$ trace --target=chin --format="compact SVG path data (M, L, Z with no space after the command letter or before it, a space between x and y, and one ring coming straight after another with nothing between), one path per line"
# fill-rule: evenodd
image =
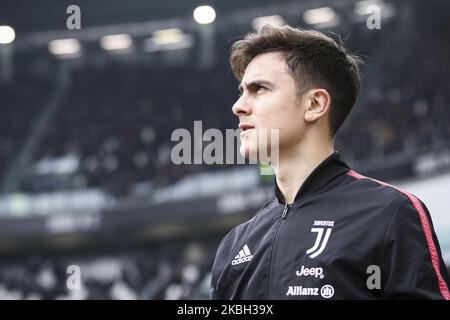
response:
M272 146L270 141L263 144L261 142L258 144L259 141L242 141L241 139L240 153L244 158L258 162L265 163L271 163L271 159L272 153L276 152L275 158L278 158L278 150L272 150Z
M245 158L251 160L257 161L258 155L258 150L257 150L253 147L248 145L247 143L243 143L240 147L240 154Z

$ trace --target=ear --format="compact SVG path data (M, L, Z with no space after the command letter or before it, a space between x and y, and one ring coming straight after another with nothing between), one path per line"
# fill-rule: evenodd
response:
M312 89L305 94L307 101L305 111L304 118L306 122L313 122L323 117L328 112L331 102L331 98L328 92L324 89Z

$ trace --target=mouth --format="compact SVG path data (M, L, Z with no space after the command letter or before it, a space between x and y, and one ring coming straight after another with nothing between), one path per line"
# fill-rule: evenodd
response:
M241 124L240 123L239 128L241 131L241 133L245 132L249 130L254 129L254 126L247 124Z

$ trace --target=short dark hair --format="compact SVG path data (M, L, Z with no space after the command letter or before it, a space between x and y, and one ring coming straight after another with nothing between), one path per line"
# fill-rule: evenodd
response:
M335 135L349 114L355 103L359 93L361 80L359 66L363 61L357 56L349 53L343 46L340 39L336 40L318 31L295 28L289 26L277 27L266 25L258 32L248 34L242 39L235 42L231 48L230 64L237 79L241 81L247 66L256 55L269 52L280 52L283 56L289 69L296 83L300 95L313 88L319 87L327 90L331 97L331 103L329 116L330 134Z

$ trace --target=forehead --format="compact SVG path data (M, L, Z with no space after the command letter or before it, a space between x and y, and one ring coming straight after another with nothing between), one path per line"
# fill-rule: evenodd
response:
M279 80L277 81L285 80L285 81L293 79L288 71L288 67L281 53L277 52L270 52L257 55L252 60L248 65L246 69L243 77L241 82L248 82L254 79L258 78L263 78L269 80Z

